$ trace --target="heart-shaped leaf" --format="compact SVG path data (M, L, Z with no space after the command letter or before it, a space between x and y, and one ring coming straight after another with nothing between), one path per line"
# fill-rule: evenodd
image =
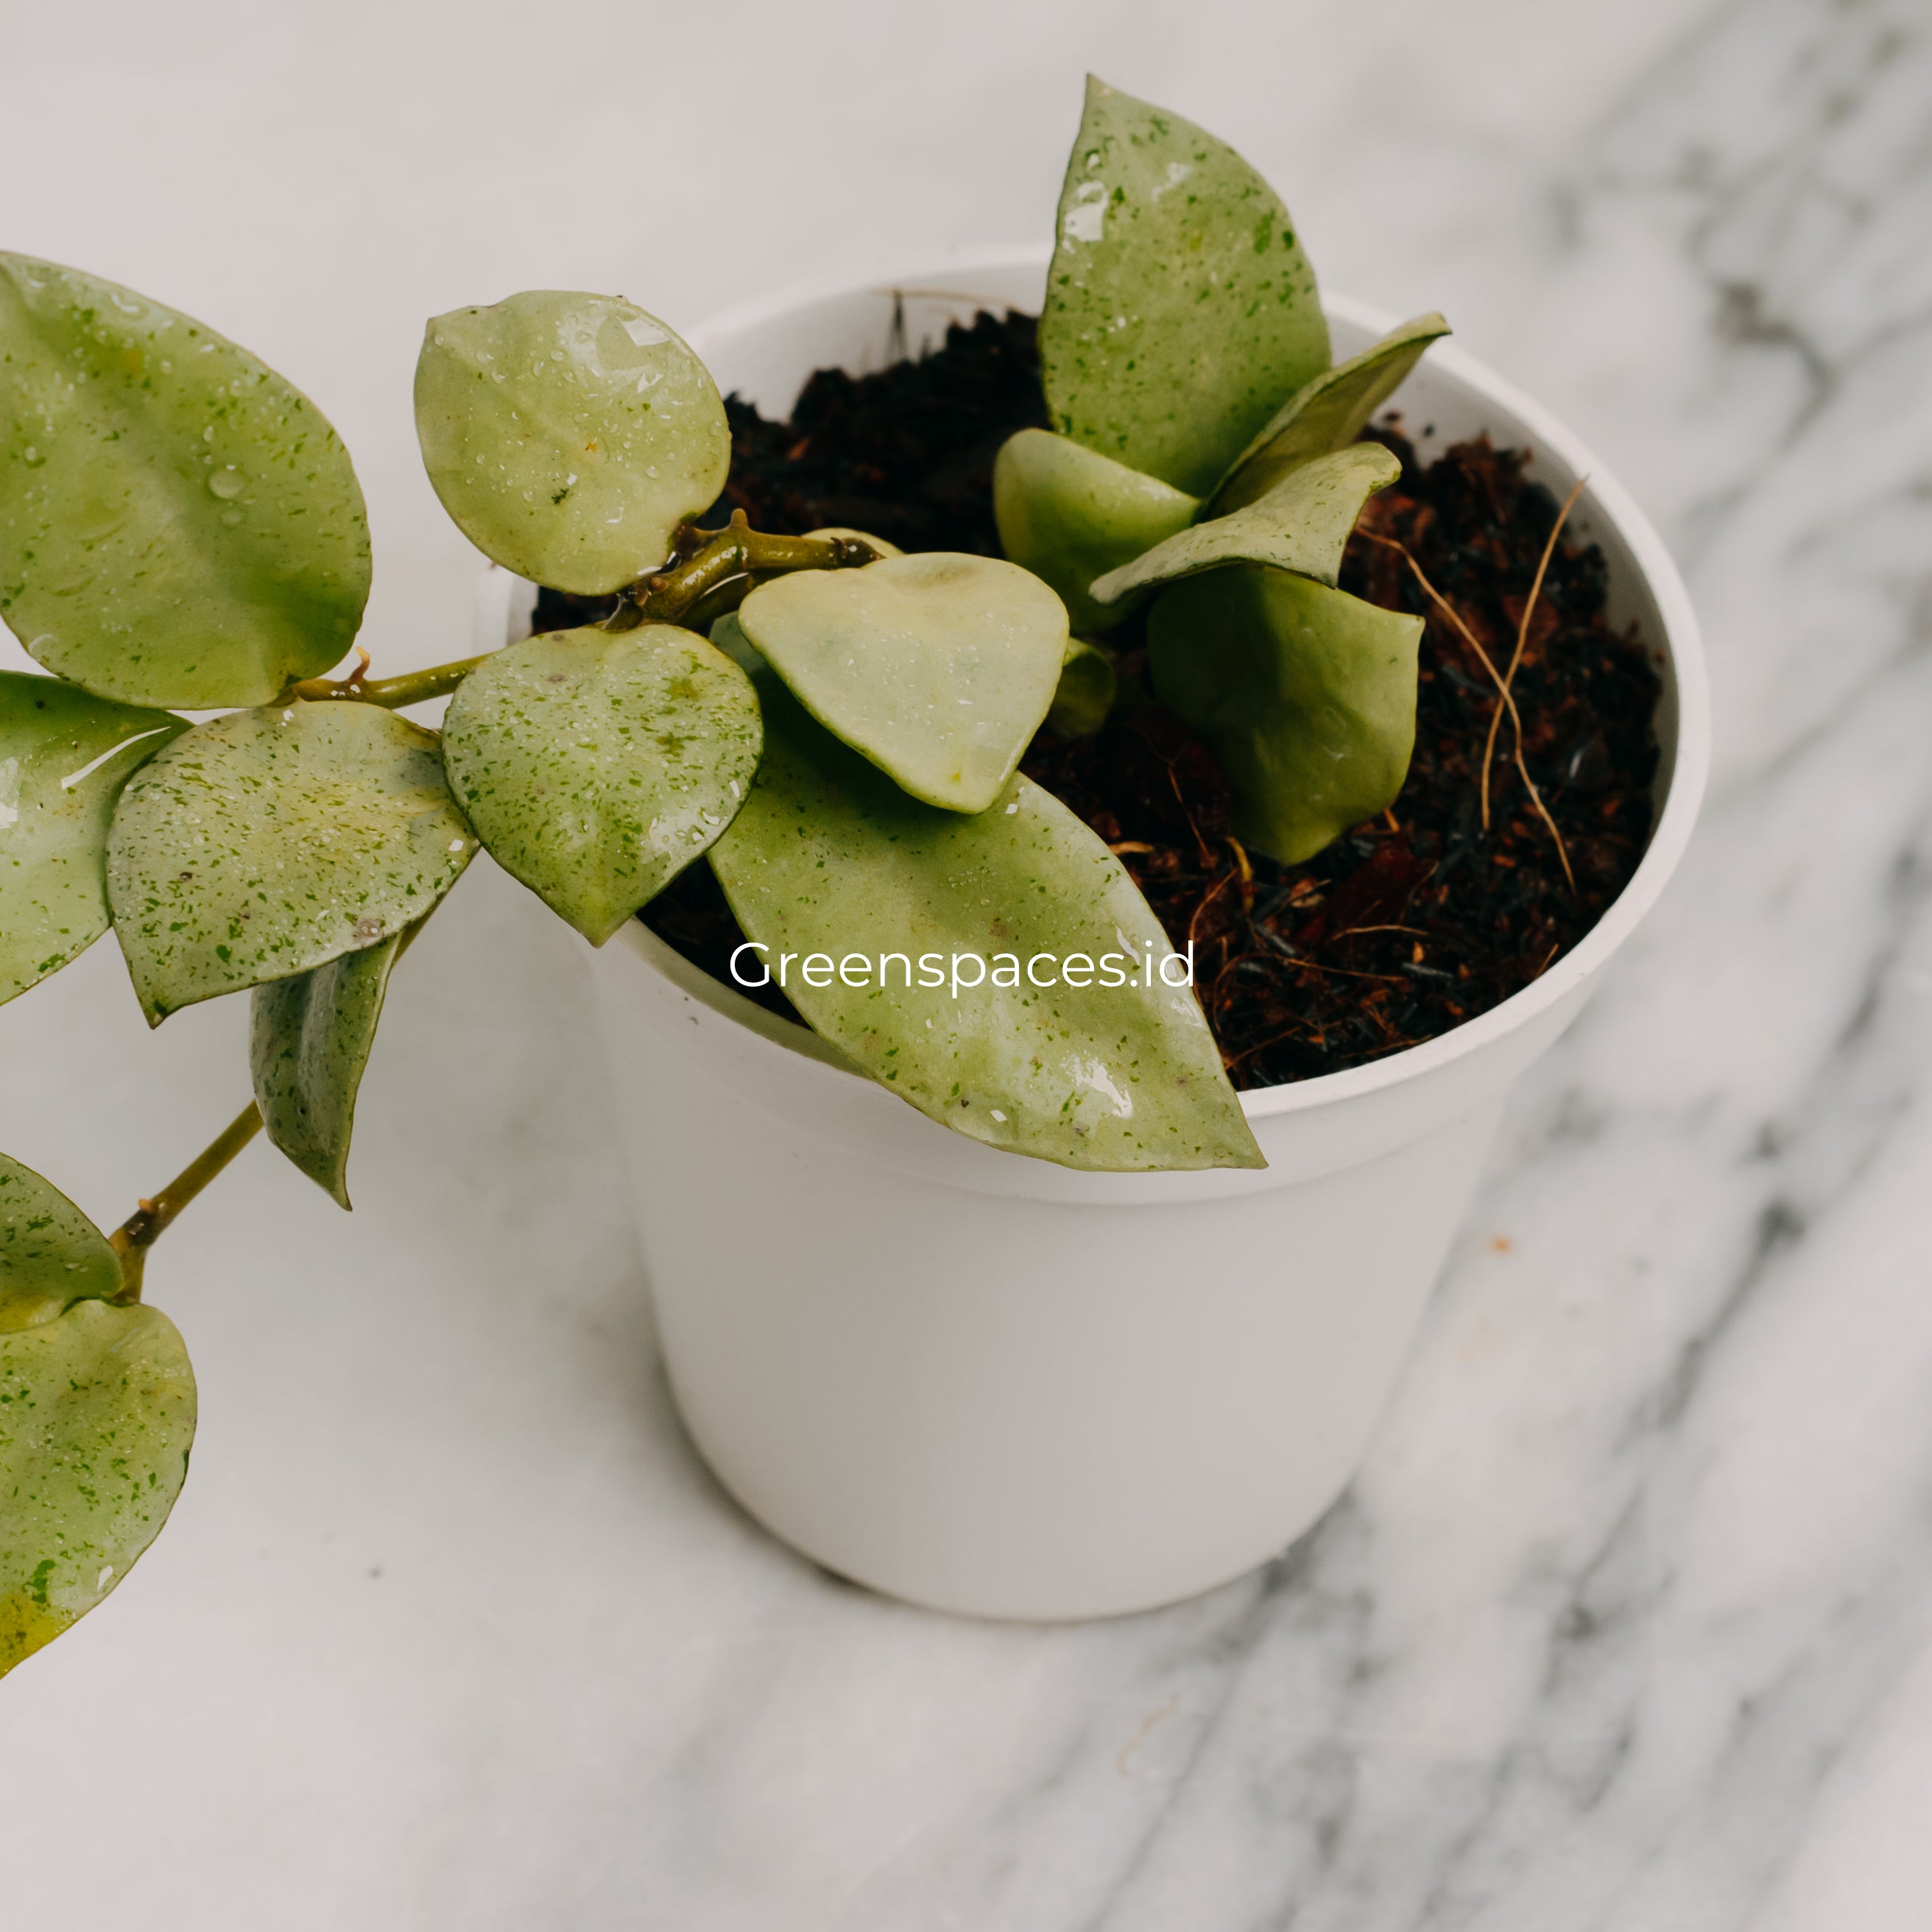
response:
M1091 583L1191 524L1202 506L1199 500L1053 433L1030 428L1018 432L1002 446L994 466L994 504L1001 544L1009 559L1042 578L1063 600L1075 632L1102 632L1123 620L1129 609L1099 605L1088 593Z
M1267 564L1332 586L1336 583L1347 539L1368 496L1400 477L1400 461L1382 444L1366 442L1318 458L1293 470L1268 494L1243 509L1192 527L1094 583L1091 594L1101 603L1120 603L1149 588L1237 562Z
M602 944L719 835L748 796L762 737L758 700L744 671L703 638L671 625L654 624L616 634L596 627L539 635L494 653L458 688L444 722L444 751L452 786L491 855L595 944Z
M188 725L164 712L118 705L52 677L0 672L0 1004L11 998L80 955L110 923L104 878L106 836L115 800L132 771Z
M1045 722L1060 737L1070 739L1088 736L1099 730L1108 716L1114 700L1118 682L1113 658L1108 651L1078 638L1069 638L1057 692Z
M1266 183L1232 149L1185 120L1088 79L1084 111L1060 197L1056 244L1039 331L1043 382L1054 427L1085 446L1196 496L1207 492L1285 399L1330 364L1329 337L1312 275L1285 208Z
M1053 700L1069 632L1064 605L1034 574L1009 562L962 554L932 552L885 560L857 569L789 574L754 590L736 613L745 634L815 718L917 798L962 814L982 812L999 796Z
M120 1262L106 1240L74 1204L41 1177L4 1155L0 1155L0 1332L29 1327L52 1320L81 1299L112 1299L123 1285Z
M1292 396L1236 460L1213 498L1210 512L1216 517L1244 506L1266 494L1293 470L1314 458L1352 444L1374 412L1399 388L1432 344L1451 332L1441 314L1432 312L1408 322L1360 353L1315 377Z
M108 1595L160 1532L182 1486L196 1423L196 1384L185 1348L175 1327L155 1309L84 1299L54 1318L0 1335L0 1674L51 1641Z
M936 810L910 797L814 724L766 674L758 680L766 718L766 750L751 800L710 856L736 915L801 1013L864 1070L929 1117L989 1144L1078 1168L1122 1171L1263 1165L1192 989L1160 982L1168 939L1118 860L1090 830L1050 794L1017 774L992 808L974 816Z
M268 1140L346 1210L352 1207L345 1182L356 1096L373 1044L391 971L405 938L397 934L305 973L256 987L251 996L250 1063L256 1102Z
M1219 758L1237 792L1236 832L1246 843L1287 864L1305 861L1350 826L1383 812L1402 789L1413 746L1420 617L1388 610L1294 574L1242 566L1204 575L1162 592L1149 614L1149 662L1155 695L1197 730Z
M392 936L426 915L466 866L477 842L446 788L436 736L370 704L322 700L232 714L196 725L141 770L124 790L109 832L107 884L117 935L151 1024L187 1004L302 972Z
M607 595L664 562L678 525L712 505L723 488L730 461L730 434L718 392L704 364L668 326L622 298L566 292L532 290L492 306L458 309L430 321L416 374L417 433L429 476L446 509L469 538L496 562L533 581L580 595Z
M358 628L370 582L370 546L363 499L346 450L316 406L248 352L179 313L94 277L15 255L0 255L0 611L32 656L89 691L130 704L203 708L266 703L290 680L319 674L344 656Z

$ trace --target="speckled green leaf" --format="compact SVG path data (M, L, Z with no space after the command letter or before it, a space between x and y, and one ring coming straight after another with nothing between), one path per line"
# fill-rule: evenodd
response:
M1018 432L1002 446L994 466L994 505L1001 544L1009 559L1042 578L1062 599L1075 632L1103 632L1124 620L1130 606L1100 606L1087 592L1094 579L1132 560L1158 543L1190 525L1201 508L1200 500L1048 431L1030 428Z
M970 816L935 809L911 798L819 728L764 674L758 681L766 717L766 748L751 800L711 853L711 862L740 920L808 1022L868 1072L928 1116L989 1144L1075 1167L1120 1171L1263 1165L1193 993L1188 987L1140 984L1146 960L1166 954L1166 937L1123 868L1096 836L1049 794L1017 774L991 810ZM1025 970L1042 954L1083 956L1132 984L1042 987L1025 983ZM984 962L985 983L970 985L952 991L953 955ZM870 959L862 987L845 970L854 955ZM902 982L931 976L926 956L940 962L940 987ZM826 972L807 955L838 962L829 986L811 984Z
M183 1484L195 1429L196 1389L182 1337L164 1315L145 1305L118 1307L87 1299L52 1321L0 1334L0 1675L54 1639L112 1592L161 1529Z
M1257 500L1300 464L1353 443L1375 411L1396 392L1432 344L1451 332L1441 314L1432 312L1409 321L1358 355L1315 377L1292 396L1236 460L1212 500L1211 514L1219 516Z
M398 934L303 974L256 987L251 997L250 1064L256 1102L270 1142L346 1209L351 1207L345 1179L356 1096L374 1042L389 975L404 938Z
M116 800L131 772L188 726L166 712L119 705L52 677L0 672L0 1004L15 996L81 953L109 925L104 862L108 826Z
M1043 380L1054 428L1090 448L1197 496L1205 494L1286 398L1329 364L1329 337L1312 277L1286 209L1268 184L1232 149L1184 120L1089 79L1084 116L1066 170L1040 335Z
M1150 588L1236 562L1262 563L1300 574L1331 586L1336 583L1347 539L1368 496L1399 478L1400 460L1381 444L1370 442L1352 446L1296 468L1263 498L1240 510L1196 526L1157 545L1134 562L1094 582L1091 594L1102 603L1124 603Z
M1192 726L1216 752L1237 792L1237 835L1252 848L1291 865L1311 856L1348 828L1384 810L1402 788L1413 747L1420 618L1388 610L1300 576L1255 566L1237 566L1195 578L1161 593L1149 619L1150 666L1155 695Z
M370 580L369 540L362 495L341 440L314 404L250 353L179 313L97 278L19 256L0 254L0 613L32 656L52 670L100 694L136 704L205 708L266 703L291 679L319 674L343 656L358 631Z
M1069 638L1059 682L1045 723L1058 736L1068 739L1088 736L1100 729L1112 709L1117 692L1117 676L1113 659L1108 650L1078 638Z
M622 298L569 292L530 291L494 305L457 310L430 321L416 374L416 417L425 466L444 507L468 538L494 561L534 581L581 594L608 594L665 561L678 524L710 506L724 484L730 439L718 390L701 362L667 326Z
M53 1319L78 1300L110 1298L120 1292L122 1279L119 1262L106 1240L74 1204L37 1174L0 1154L0 1332L28 1327Z
M934 552L885 560L853 571L802 572L779 578L752 592L736 613L745 634L815 718L917 798L958 812L980 812L998 796L1054 697L1069 630L1064 605L1034 574L1009 562L961 554Z
M493 857L598 946L718 836L748 796L762 737L758 700L745 672L704 638L674 626L656 624L615 634L596 627L539 635L495 653L458 689L445 721L444 751L452 787Z
M370 704L326 700L237 713L198 724L140 770L123 791L110 828L106 881L118 938L151 1024L187 1004L302 972L390 937L427 914L470 861L477 841L446 789L436 736Z

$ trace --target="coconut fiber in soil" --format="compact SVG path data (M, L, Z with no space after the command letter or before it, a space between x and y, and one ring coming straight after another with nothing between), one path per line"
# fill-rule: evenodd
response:
M1357 826L1309 862L1288 867L1243 849L1231 835L1231 794L1216 760L1180 722L1144 695L1138 621L1114 632L1124 702L1099 734L1069 742L1040 734L1022 767L1077 812L1120 856L1178 949L1193 944L1197 988L1237 1087L1264 1087L1346 1069L1432 1038L1487 1010L1536 979L1591 929L1635 872L1651 830L1658 675L1641 641L1605 622L1605 566L1595 548L1558 542L1538 596L1513 689L1522 724L1521 756L1556 832L1526 788L1507 712L1489 764L1489 825L1483 824L1482 773L1497 691L1480 658L1417 581L1413 560L1499 668L1507 665L1558 505L1522 472L1529 452L1464 442L1424 464L1394 418L1371 431L1402 460L1402 478L1370 502L1344 560L1342 587L1381 605L1424 614L1415 749L1406 786L1385 818ZM1014 429L1045 422L1031 319L982 314L933 353L864 377L820 370L805 388L788 423L771 423L735 396L727 402L734 443L730 487L708 523L743 508L754 527L786 534L836 524L866 530L905 548L999 554L989 489L994 454ZM722 980L740 933L707 866L692 866L643 915L665 941ZM546 592L537 616L541 628L585 622L595 608ZM754 997L790 1012L776 988Z

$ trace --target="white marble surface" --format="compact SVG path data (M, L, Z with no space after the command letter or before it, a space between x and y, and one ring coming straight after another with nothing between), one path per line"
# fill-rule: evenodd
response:
M1568 416L1643 499L1684 561L1709 632L1720 728L1718 782L1688 872L1586 1020L1520 1093L1478 1207L1359 1482L1316 1533L1263 1574L1172 1612L1084 1629L981 1628L910 1612L826 1581L751 1528L694 1464L657 1372L581 969L561 928L480 864L400 974L360 1121L352 1220L260 1148L158 1252L149 1282L195 1351L204 1413L192 1478L168 1532L110 1603L0 1692L0 1919L63 1928L645 1928L659 1932L1919 1932L1932 1918L1932 21L1921 0L1393 0L1274 5L613 4L11 4L1 10L0 233L7 245L82 262L210 316L311 390L356 450L377 523L370 639L386 671L455 654L466 622L472 555L437 512L413 456L406 394L422 316L524 285L612 284L680 320L823 266L1042 232L1087 64L1234 140L1284 188L1326 280L1404 313L1439 304L1469 345ZM242 1090L238 1011L194 1010L148 1038L109 946L0 1016L0 1140L111 1222L230 1114Z

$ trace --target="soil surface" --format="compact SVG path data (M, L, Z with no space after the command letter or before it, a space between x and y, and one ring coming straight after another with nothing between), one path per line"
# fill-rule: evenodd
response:
M1213 754L1142 689L1144 660L1136 620L1113 632L1125 700L1099 734L1066 742L1040 734L1022 767L1077 812L1119 854L1178 948L1194 943L1198 989L1236 1086L1258 1088L1341 1070L1428 1040L1486 1011L1534 980L1590 929L1634 872L1651 830L1657 670L1642 641L1607 626L1604 560L1594 547L1558 542L1537 595L1512 686L1522 739L1505 710L1488 758L1488 824L1484 824L1484 766L1498 702L1496 672L1507 673L1558 504L1522 472L1529 452L1465 442L1424 464L1393 416L1370 432L1402 458L1402 478L1371 501L1348 550L1342 587L1382 606L1424 614L1415 749L1408 781L1389 814L1357 827L1307 863L1289 868L1243 849L1231 836L1229 788ZM999 553L989 492L993 457L1014 429L1045 422L1031 319L982 314L931 355L862 378L821 370L808 383L788 423L770 422L735 395L727 401L734 443L731 485L708 524L742 507L755 528L794 534L831 524L864 529L908 548ZM741 934L707 866L692 866L642 916L665 940L721 980ZM583 622L602 608L544 592L539 628ZM775 988L754 998L790 1013ZM1418 580L1418 567L1460 625Z

